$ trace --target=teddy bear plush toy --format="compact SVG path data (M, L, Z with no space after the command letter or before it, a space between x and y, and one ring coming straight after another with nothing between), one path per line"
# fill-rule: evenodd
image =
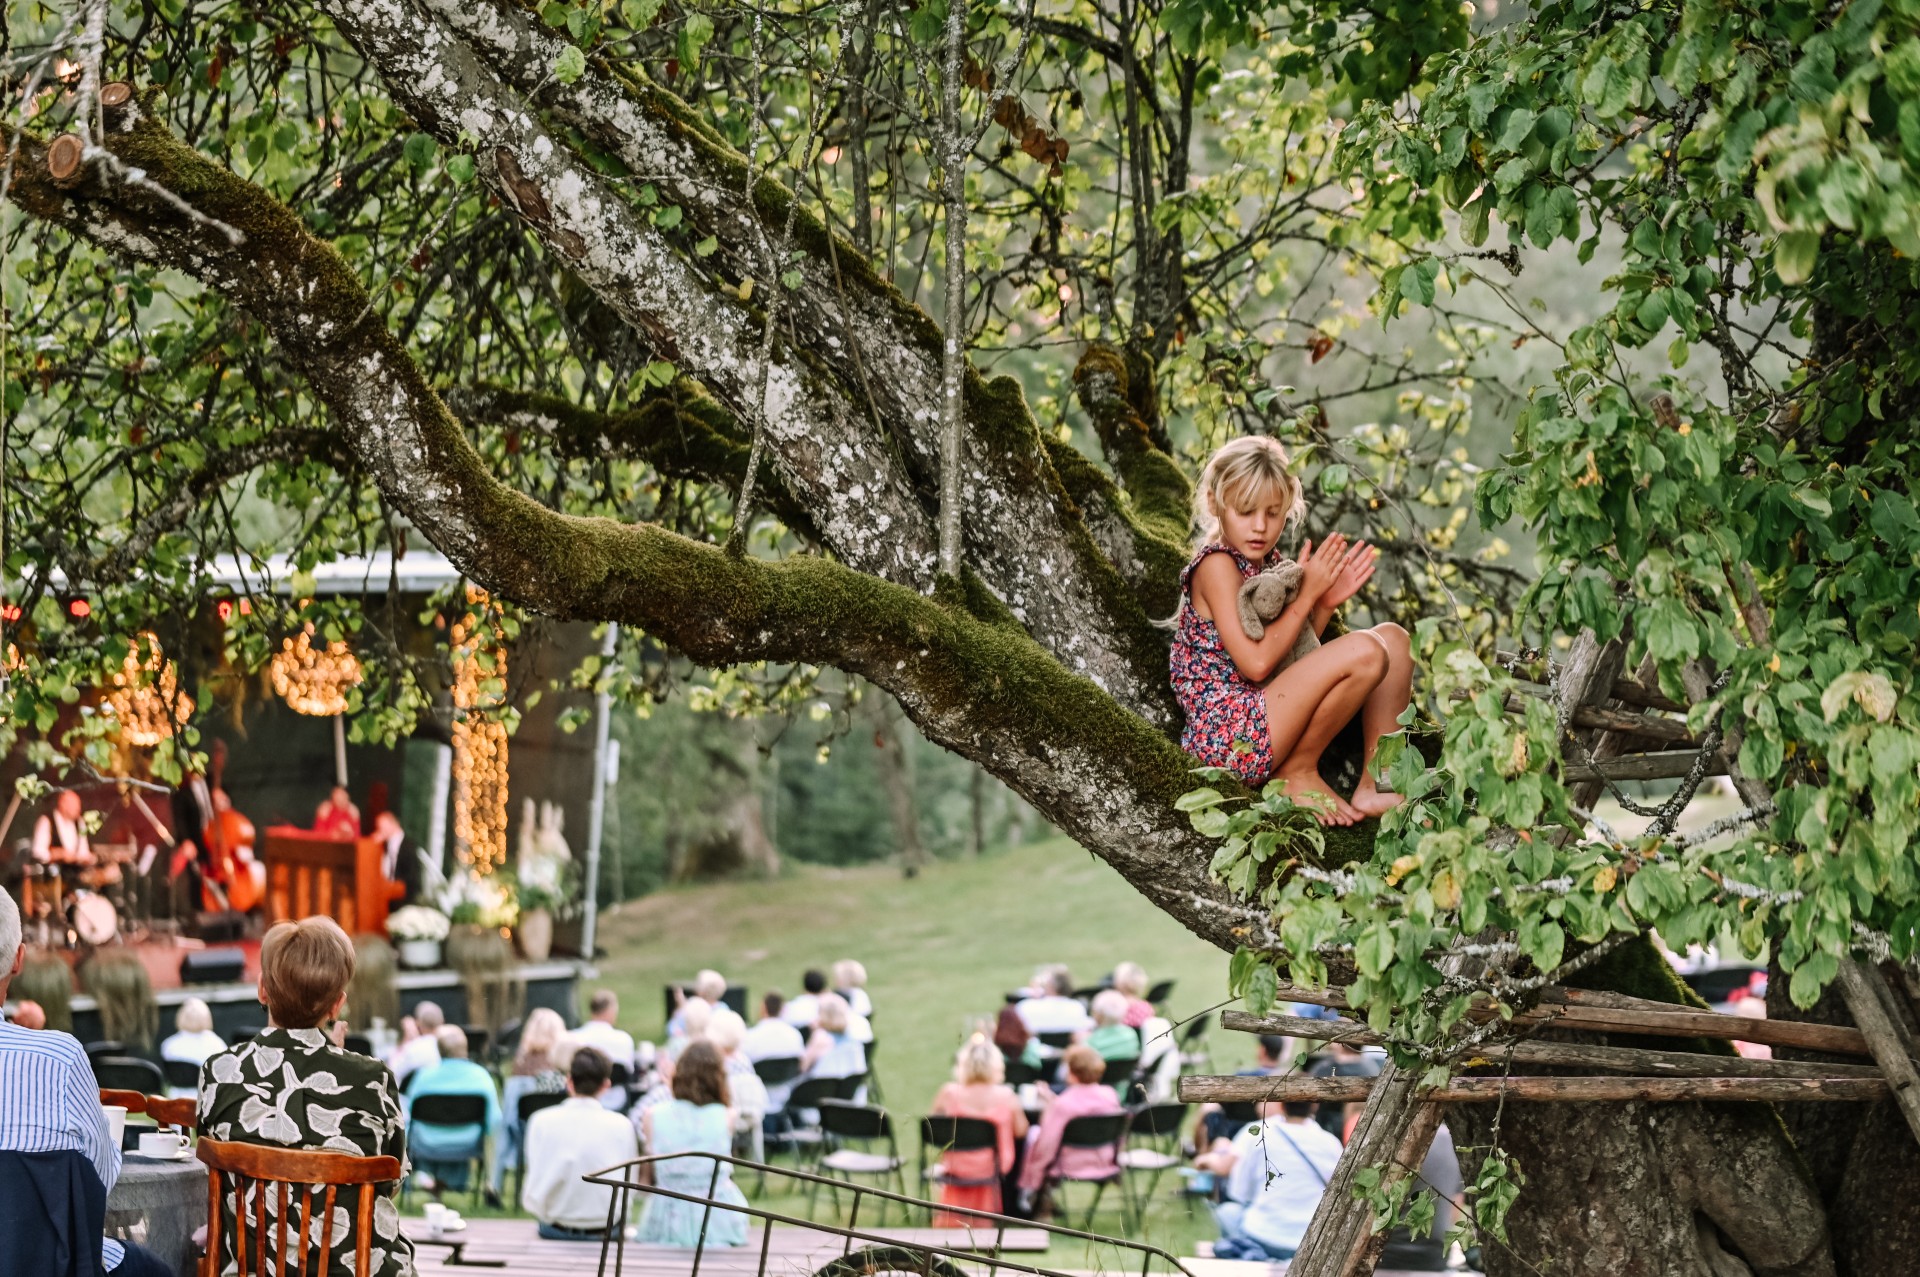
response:
M1278 617L1298 594L1305 571L1295 560L1281 559L1258 574L1247 579L1237 595L1237 609L1242 626L1248 637L1258 641L1264 636L1266 625ZM1320 646L1320 640L1310 625L1303 624L1291 651L1275 670L1283 669Z

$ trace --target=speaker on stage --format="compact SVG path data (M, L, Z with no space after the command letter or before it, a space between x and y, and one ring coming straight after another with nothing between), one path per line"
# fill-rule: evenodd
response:
M182 985L240 983L244 977L245 957L240 949L209 949L201 951L190 951L184 954L180 963L179 976Z

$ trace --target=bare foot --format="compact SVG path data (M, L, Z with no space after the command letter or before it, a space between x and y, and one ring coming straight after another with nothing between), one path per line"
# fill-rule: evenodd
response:
M1362 818L1360 812L1331 789L1315 770L1296 773L1283 772L1277 776L1288 796L1298 805L1312 811L1321 824L1329 827L1350 825Z
M1363 816L1380 816L1404 802L1403 795L1379 792L1371 776L1364 776L1355 789L1350 805Z

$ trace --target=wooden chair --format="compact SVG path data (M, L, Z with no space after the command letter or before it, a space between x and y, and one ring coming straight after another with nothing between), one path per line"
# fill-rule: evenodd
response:
M122 1106L130 1116L148 1113L149 1097L144 1091L109 1088L100 1088L99 1093L101 1106Z
M209 1212L206 1273L217 1272L222 1261L223 1206L230 1176L235 1203L234 1242L238 1277L290 1272L297 1264L299 1271L324 1274L330 1271L331 1227L320 1229L317 1266L307 1264L311 1186L325 1186L322 1219L331 1221L339 1187L357 1187L354 1230L356 1249L353 1271L359 1277L369 1277L375 1185L398 1181L401 1172L398 1160L392 1156L366 1157L203 1139L197 1145L197 1157L209 1167ZM296 1254L289 1255L287 1221L293 1196L298 1198L298 1221L294 1231ZM277 1184L277 1220L268 1221L267 1199ZM249 1195L251 1199L253 1266L249 1268ZM269 1229L274 1232L272 1268L267 1263Z
M197 1127L197 1099L193 1097L169 1098L155 1095L146 1097L145 1113L160 1125L174 1127L185 1132L194 1132Z

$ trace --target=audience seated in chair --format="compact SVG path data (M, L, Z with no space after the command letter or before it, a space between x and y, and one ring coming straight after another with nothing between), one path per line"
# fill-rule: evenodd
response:
M506 1171L521 1166L525 1139L519 1117L519 1098L530 1094L567 1092L568 1080L554 1056L567 1036L564 1022L556 1011L543 1007L532 1010L526 1017L509 1076L504 1080L500 1104L502 1112L502 1136L496 1150L488 1185L496 1196L503 1190Z
M1068 967L1055 965L1040 969L1035 975L1031 994L1016 1005L1016 1010L1029 1032L1035 1035L1046 1033L1076 1033L1090 1026L1090 1019L1080 1002L1072 997L1073 981Z
M1004 1083L1005 1063L999 1048L977 1033L958 1051L951 1081L942 1086L933 1102L931 1112L938 1116L976 1118L993 1124L997 1141L993 1149L950 1150L941 1157L939 1202L947 1206L1004 1214L1004 1180L1013 1170L1017 1142L1025 1138L1030 1122L1015 1092ZM962 1227L977 1222L964 1215L943 1213L935 1215L934 1227Z
M1141 1053L1141 1038L1138 1030L1124 1024L1128 1006L1126 995L1115 989L1107 989L1094 996L1091 1006L1092 1024L1084 1039L1105 1061L1126 1059L1137 1061Z
M159 1046L159 1057L163 1062L174 1061L202 1065L208 1058L225 1050L227 1045L223 1038L214 1031L211 1011L207 1003L196 997L190 997L181 1004L175 1016L176 1032L164 1039Z
M816 1022L802 1057L802 1076L812 1078L844 1078L861 1076L867 1072L865 1047L851 1033L851 1016L846 1001L836 994L828 993L819 996Z
M787 1002L782 1013L785 1020L802 1031L810 1030L816 1024L820 996L827 991L827 978L820 970L810 969L803 974L803 993Z
M1111 1115L1122 1111L1113 1089L1101 1083L1106 1064L1092 1047L1080 1043L1066 1050L1064 1060L1070 1084L1056 1096L1042 1089L1044 1109L1040 1123L1033 1129L1020 1179L1022 1194L1030 1200L1051 1181L1066 1175L1089 1179L1118 1169L1113 1148L1095 1149L1062 1148L1061 1135L1067 1123L1076 1117Z
M756 1130L768 1111L769 1099L767 1089L742 1049L747 1030L743 1019L729 1008L721 1007L713 1013L704 1037L721 1053L727 1076L729 1092L738 1132L745 1134Z
M851 1015L861 1019L870 1019L873 1014L873 1004L866 988L867 974L863 964L851 958L837 961L832 968L834 991L847 1001Z
M368 1156L391 1156L406 1166L406 1132L393 1075L378 1061L340 1048L346 1025L338 1020L356 962L351 940L331 918L315 917L272 926L261 943L259 997L268 1010L269 1026L261 1034L207 1060L199 1106L199 1132L209 1139ZM372 1211L371 1277L413 1277L413 1245L402 1235L390 1185L381 1185ZM222 1250L213 1271L224 1272L234 1261L230 1252L234 1230L222 1228ZM351 1253L358 1243L349 1224L343 1238L337 1221L334 1253ZM324 1210L324 1189L316 1185L309 1206L315 1217ZM230 1225L234 1208L230 1194L224 1208ZM334 1041L321 1028L333 1020Z
M747 1205L744 1195L732 1179L730 1163L714 1161L714 1157L730 1155L734 1126L724 1062L711 1042L692 1042L677 1061L672 1077L672 1099L643 1111L639 1118L650 1155L701 1154L711 1155L678 1157L652 1163L656 1186L702 1200L687 1201L649 1194L637 1236L640 1242L685 1247L704 1246L737 1246L746 1242L749 1216L706 1205L705 1198L719 1204Z
M632 1035L616 1026L620 1006L617 997L611 990L599 989L592 994L589 1001L589 1018L571 1033L571 1037L580 1045L593 1047L604 1055L611 1064L619 1064L632 1071L635 1061L635 1044Z
M400 1039L386 1061L399 1085L404 1088L413 1072L436 1063L440 1060L437 1032L445 1023L444 1013L436 1003L429 1001L419 1002L411 1015L402 1017Z
M1122 1022L1128 1027L1138 1030L1156 1015L1155 1007L1145 999L1150 986L1149 977L1139 964L1127 960L1116 965L1112 975L1112 987L1126 999L1127 1008Z
M71 1035L9 1024L0 1026L0 1188L14 1204L40 1203L27 1212L35 1227L14 1229L0 1241L7 1248L3 1271L65 1277L66 1272L91 1275L103 1270L115 1277L169 1277L166 1265L142 1247L102 1237L106 1197L120 1175L121 1151L113 1144L91 1067L83 1049ZM0 890L0 1001L21 969L25 957L20 916L12 896ZM74 1266L60 1269L63 1259Z
M805 1040L799 1029L781 1017L786 1002L778 990L771 990L763 997L760 1017L748 1031L742 1048L750 1060L757 1062L764 1059L799 1058L805 1049Z
M1208 1102L1200 1105L1194 1134L1196 1147L1204 1153L1221 1140L1230 1140L1247 1124L1229 1116L1219 1103ZM1255 1064L1253 1068L1239 1070L1237 1076L1277 1076L1286 1071L1288 1039L1280 1035L1259 1035L1255 1041Z
M697 1036L697 1032L690 1030L684 1019L685 1010L694 1000L704 1002L710 1011L718 1009L722 1004L728 985L726 977L720 972L705 968L696 974L693 986L693 998L689 999L682 994L680 986L673 986L677 1009L666 1025L669 1041Z
M613 1188L586 1182L584 1177L640 1156L634 1127L624 1115L608 1110L599 1099L610 1080L610 1062L594 1047L579 1047L573 1051L567 1083L570 1099L532 1115L524 1135L526 1174L520 1201L521 1207L536 1218L540 1237L555 1240L600 1240L605 1234Z
M444 1025L436 1032L441 1060L416 1072L405 1088L404 1103L410 1116L416 1102L429 1096L472 1096L483 1100L485 1116L482 1123L445 1126L413 1120L409 1138L415 1162L415 1182L429 1192L442 1188L461 1191L468 1187L469 1162L485 1138L498 1138L502 1120L499 1099L491 1073L468 1058L466 1033L457 1025Z
M1195 1164L1223 1179L1225 1199L1215 1209L1221 1236L1213 1251L1217 1258L1252 1260L1284 1260L1293 1258L1343 1151L1340 1141L1313 1121L1314 1102L1258 1105L1263 1120L1247 1126L1231 1142L1220 1141Z

